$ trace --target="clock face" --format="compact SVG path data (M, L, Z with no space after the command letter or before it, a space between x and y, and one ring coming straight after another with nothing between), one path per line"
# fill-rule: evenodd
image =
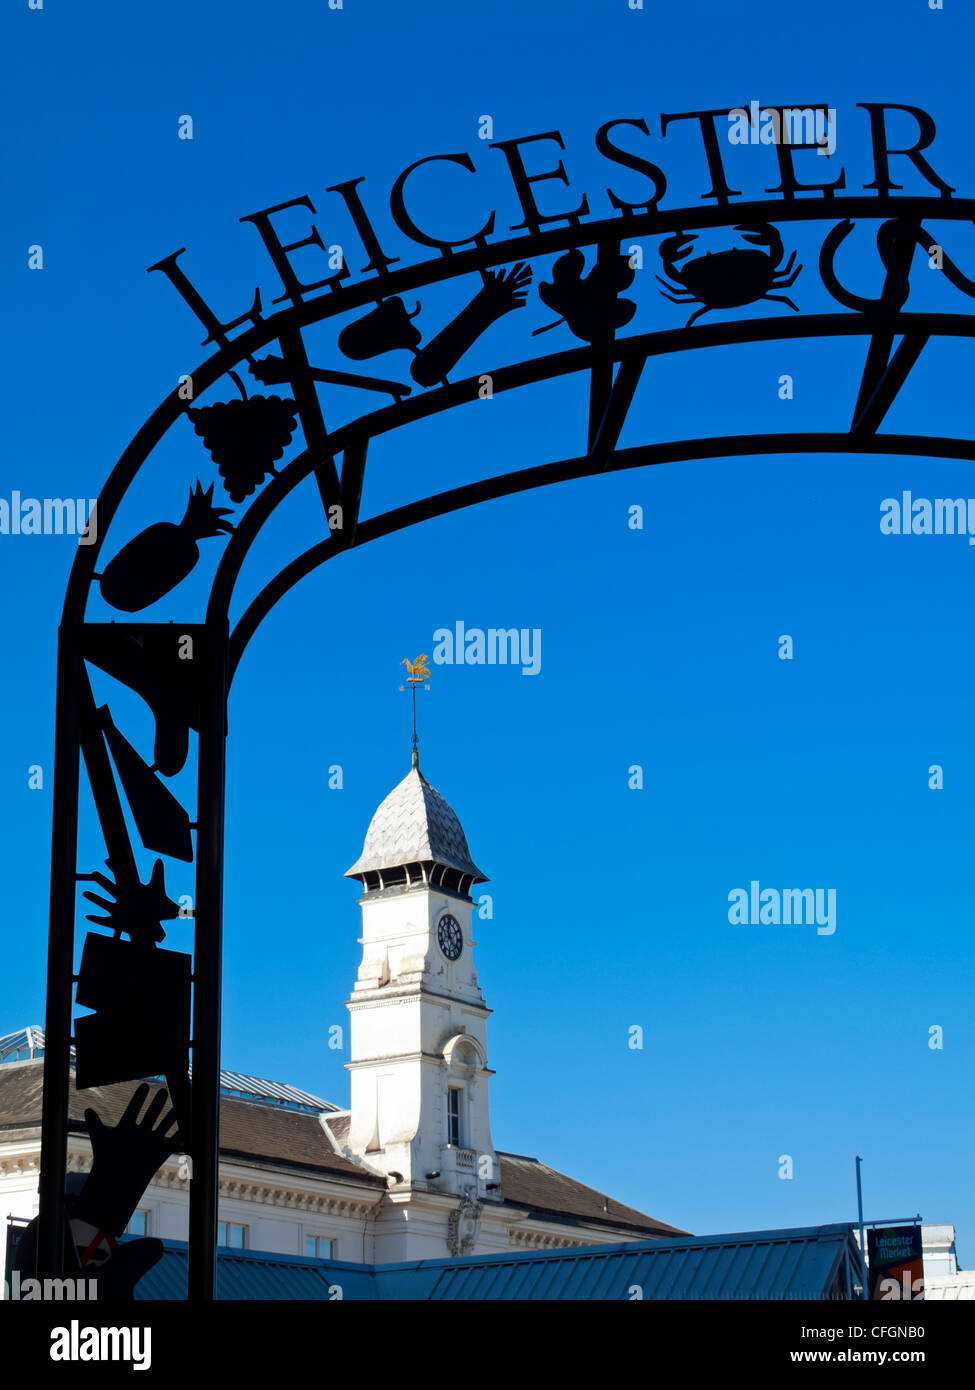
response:
M440 948L447 959L455 962L460 956L463 945L463 938L460 926L456 919L450 914L445 914L439 919L437 935Z

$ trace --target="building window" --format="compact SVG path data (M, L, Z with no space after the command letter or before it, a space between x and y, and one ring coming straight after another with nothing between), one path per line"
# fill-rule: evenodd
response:
M305 1235L305 1255L312 1258L329 1259L333 1258L334 1241L326 1236Z
M457 1147L461 1147L461 1088L449 1087L447 1094L447 1122L448 1144Z
M133 1214L126 1228L126 1233L134 1236L143 1237L147 1235L148 1231L148 1216L149 1214L147 1210L138 1209Z
M217 1245L239 1249L246 1248L246 1234L248 1229L246 1225L224 1222L220 1221L218 1225Z

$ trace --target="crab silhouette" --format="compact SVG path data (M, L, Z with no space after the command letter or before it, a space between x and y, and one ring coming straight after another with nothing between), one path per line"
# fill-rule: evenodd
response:
M723 309L766 300L784 303L798 313L798 306L786 296L773 294L769 290L787 288L795 282L802 266L793 267L796 255L794 250L780 272L778 267L784 253L782 240L777 230L767 223L737 225L734 230L743 234L744 239L765 249L734 248L693 258L681 266L677 265L690 254L696 235L679 232L665 240L659 248L665 272L675 283L658 275L657 280L667 288L660 293L676 304L700 304L687 321L687 328L703 314L713 309Z
M619 298L619 294L633 282L634 272L628 257L621 255L598 260L587 276L583 277L585 257L577 247L558 259L552 269L552 282L539 284L539 296L546 305L561 315L559 319L534 331L533 336L557 326L564 321L576 336L591 343L611 338L615 330L629 322L636 310L634 301Z

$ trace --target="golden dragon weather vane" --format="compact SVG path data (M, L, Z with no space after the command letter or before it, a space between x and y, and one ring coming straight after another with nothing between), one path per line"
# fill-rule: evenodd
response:
M418 768L418 744L416 718L416 692L417 686L422 684L426 690L430 689L429 684L423 684L430 679L430 671L427 663L429 654L420 654L411 662L407 657L400 663L406 666L409 672L407 679L412 695L412 716L413 722L412 745L412 767ZM400 685L400 691L404 690L406 685Z

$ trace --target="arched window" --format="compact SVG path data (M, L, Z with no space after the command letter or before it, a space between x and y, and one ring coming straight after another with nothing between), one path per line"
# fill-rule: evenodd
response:
M445 1136L447 1145L457 1148L467 1148L469 1144L469 1106L471 1089L478 1071L484 1066L484 1058L477 1040L464 1033L458 1033L449 1038L443 1048L442 1054L445 1068Z

